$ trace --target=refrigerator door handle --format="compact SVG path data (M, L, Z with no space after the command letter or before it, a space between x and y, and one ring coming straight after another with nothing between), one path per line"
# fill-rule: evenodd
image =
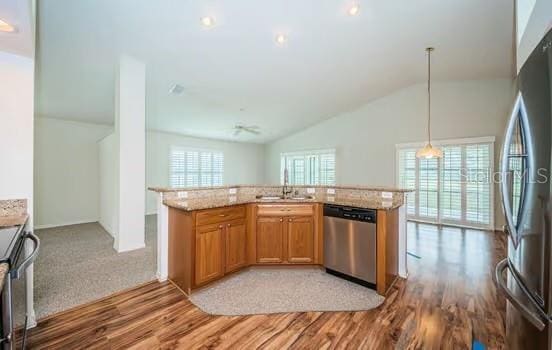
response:
M503 232L508 236L510 235L510 233L509 228L507 224L504 224L502 227Z
M534 312L520 301L518 299L510 289L508 289L506 281L503 275L505 269L509 268L508 259L506 258L498 263L495 269L495 277L496 283L499 288L504 295L517 310L532 324L540 331L544 330L546 325L543 321L543 317L541 315ZM540 311L540 309L535 305L536 310ZM519 284L519 283L514 276L514 280ZM525 293L525 289L520 286L520 287ZM533 300L529 297L529 298L533 304Z

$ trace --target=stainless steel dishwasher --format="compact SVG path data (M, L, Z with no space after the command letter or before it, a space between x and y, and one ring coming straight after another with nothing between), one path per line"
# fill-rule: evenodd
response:
M376 210L326 204L324 208L324 265L327 272L332 274L375 289L376 279Z

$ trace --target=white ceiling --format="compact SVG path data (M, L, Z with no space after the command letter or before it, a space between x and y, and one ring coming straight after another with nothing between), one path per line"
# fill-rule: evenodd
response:
M258 142L268 142L338 114L355 109L369 101L411 84L424 81L426 75L425 46L434 46L434 77L438 80L504 78L512 76L513 18L513 0L360 0L361 12L357 17L346 16L346 10L351 1L323 0L233 0L221 1L165 0L40 0L39 5L38 114L42 116L99 123L113 123L114 74L118 55L125 52L147 63L147 120L148 128L211 138ZM262 133L258 136L243 133L235 139L231 128L237 123L260 126ZM215 16L217 25L207 30L200 25L200 16ZM288 33L289 41L285 47L275 46L274 37L279 32ZM175 82L185 87L183 95L169 95L168 90Z
M3 51L25 56L32 56L34 42L32 38L33 25L31 22L32 15L31 2L30 0L0 0L0 19L15 27L17 31L10 33L0 32L0 51Z

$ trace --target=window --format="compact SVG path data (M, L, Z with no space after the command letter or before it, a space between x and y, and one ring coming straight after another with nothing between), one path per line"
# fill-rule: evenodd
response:
M223 152L203 150L197 150L173 147L170 154L170 187L198 187L219 186L223 184L224 157Z
M300 152L281 153L281 184L284 180L284 169L287 168L289 176L289 184L294 185L335 185L335 150L320 150L316 151Z
M493 228L493 185L492 181L494 137L444 141L434 144L443 150L443 159L419 159L415 158L416 150L423 145L410 144L397 146L398 185L403 188L414 189L416 192L409 193L407 199L407 215L411 219L439 223L488 228Z

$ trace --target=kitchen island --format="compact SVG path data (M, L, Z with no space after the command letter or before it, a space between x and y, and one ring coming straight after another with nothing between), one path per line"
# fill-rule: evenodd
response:
M159 188L149 188L158 193L158 280L164 280L168 278L188 294L194 290L249 266L276 265L286 267L313 265L323 266L324 260L324 243L323 214L324 204L340 205L350 207L372 209L377 212L377 237L376 244L377 268L375 288L379 294L385 295L398 277L406 277L406 218L404 208L406 190L352 186L295 186L292 198L277 198L283 188L279 186L256 186L240 185L222 187L185 189Z

